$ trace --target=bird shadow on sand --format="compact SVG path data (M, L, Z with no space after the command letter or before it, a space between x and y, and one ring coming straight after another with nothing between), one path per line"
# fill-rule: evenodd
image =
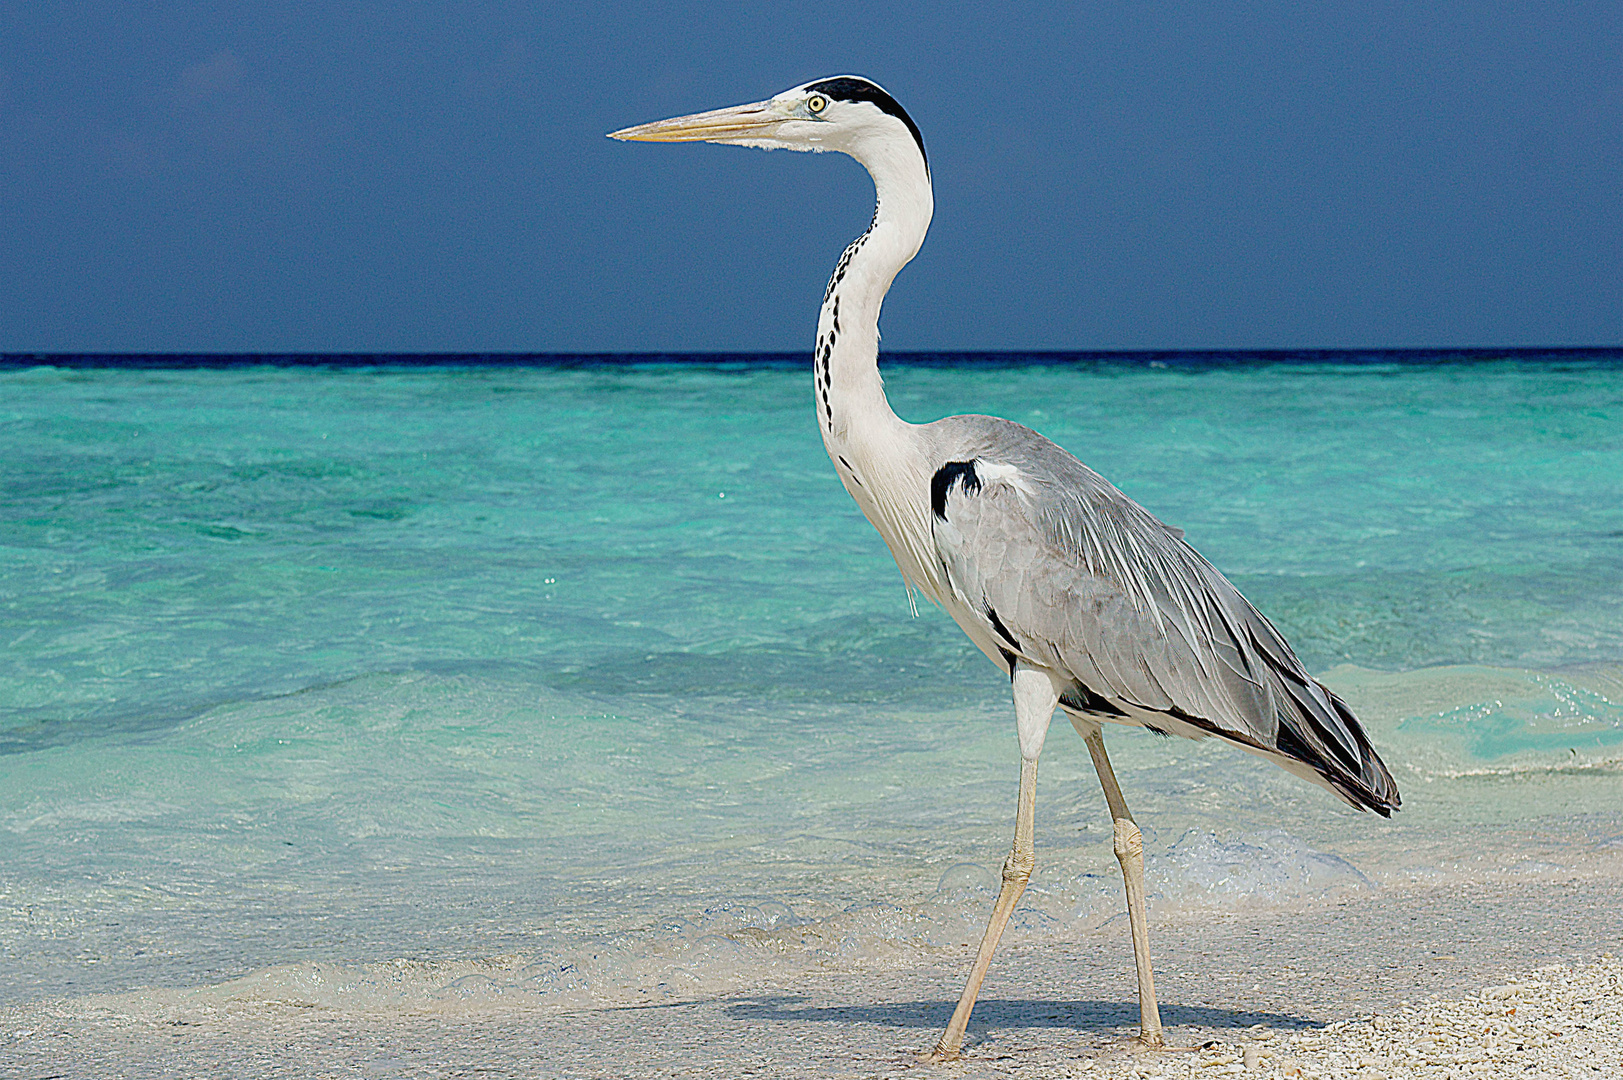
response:
M753 1022L819 1022L868 1024L900 1028L944 1028L957 1002L946 1000L839 1006L814 1006L803 1004L806 999L793 994L753 998L728 1005L725 1012L734 1019ZM1061 1028L1082 1031L1106 1032L1139 1025L1138 1004L1096 1000L1039 1001L1015 999L982 998L974 1008L975 1027L1004 1029ZM1160 1010L1163 1024L1168 1027L1186 1026L1213 1029L1242 1029L1261 1024L1276 1029L1302 1029L1322 1027L1324 1021L1270 1012L1162 1003Z

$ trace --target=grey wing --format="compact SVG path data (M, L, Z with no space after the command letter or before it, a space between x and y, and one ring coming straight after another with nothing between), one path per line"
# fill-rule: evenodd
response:
M1308 674L1275 628L1210 564L1166 526L1062 449L1023 427L1000 421L975 441L975 457L941 466L932 493L934 542L951 587L962 604L983 615L1000 650L1073 678L1076 687L1060 699L1067 709L1193 736L1218 735L1256 751L1332 788L1354 805L1386 814L1400 804L1396 785L1347 705Z

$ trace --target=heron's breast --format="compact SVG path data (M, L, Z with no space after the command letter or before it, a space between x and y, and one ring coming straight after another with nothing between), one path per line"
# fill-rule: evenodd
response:
M945 577L934 553L928 518L928 470L922 456L905 444L876 446L872 442L829 435L824 441L840 480L859 508L885 541L906 580L938 605L946 603Z

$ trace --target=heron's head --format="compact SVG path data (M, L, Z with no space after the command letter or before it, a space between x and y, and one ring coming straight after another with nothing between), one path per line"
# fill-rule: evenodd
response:
M881 161L898 164L898 159L913 158L929 173L921 134L902 106L879 85L859 76L839 76L815 80L793 88L764 101L678 117L612 132L610 138L654 142L706 141L764 148L809 151L839 151L852 155L872 170Z

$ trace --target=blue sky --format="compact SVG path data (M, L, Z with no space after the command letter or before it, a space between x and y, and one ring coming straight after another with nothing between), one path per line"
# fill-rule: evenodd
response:
M937 187L936 223L921 255L899 278L885 312L886 347L896 349L1285 347L1623 344L1623 6L1610 3L1120 4L945 5L823 2L737 6L508 3L11 3L0 14L0 350L373 351L801 350L809 347L822 285L841 248L869 219L871 186L849 159L717 147L616 144L602 134L623 125L764 97L814 76L857 71L887 85L924 131Z

